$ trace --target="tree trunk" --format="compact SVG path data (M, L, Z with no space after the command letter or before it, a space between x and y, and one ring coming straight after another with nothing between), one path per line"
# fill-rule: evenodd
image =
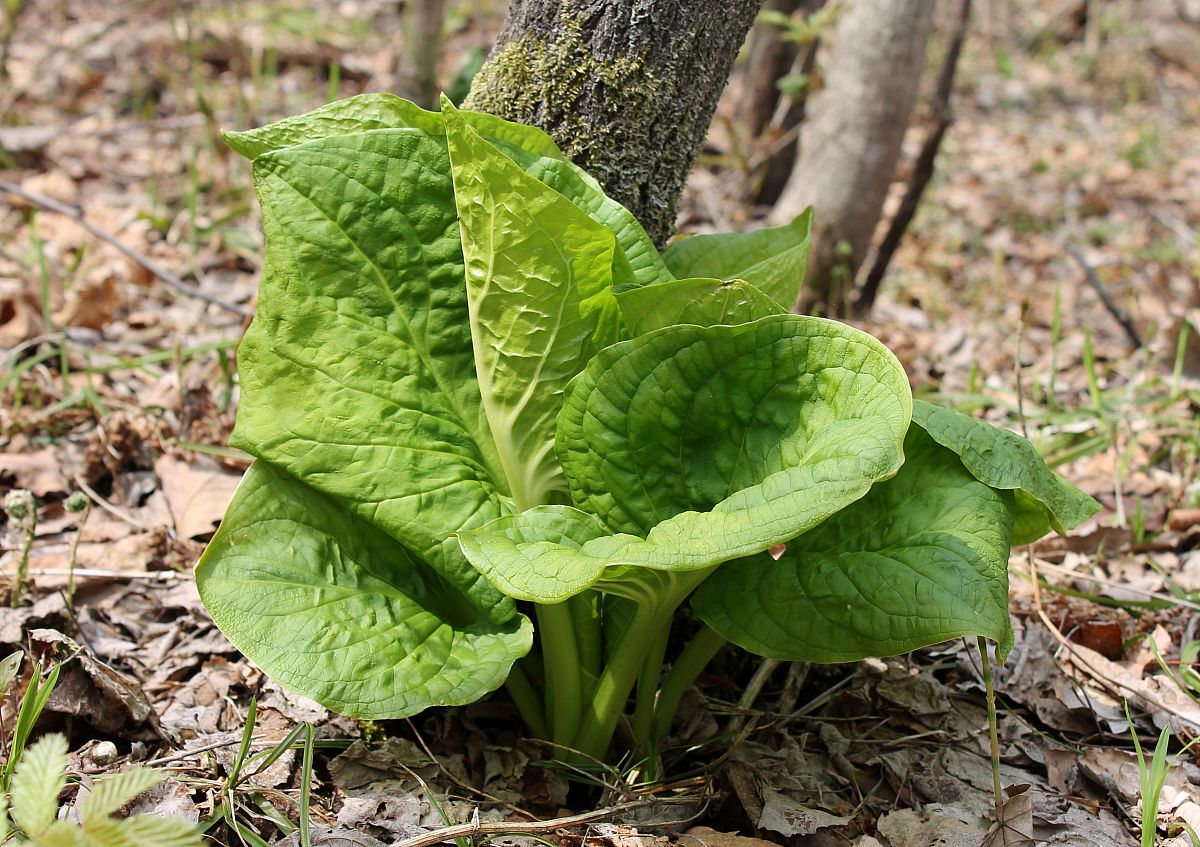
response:
M543 128L555 139L566 155L594 175L608 194L631 210L660 247L673 232L677 202L701 146L735 58L762 0L512 0L503 28L486 64L477 75L464 106Z
M756 138L763 133L775 112L781 96L776 84L791 68L798 52L797 44L783 40L780 26L763 21L754 25L747 42L741 82L741 97L736 108L736 121L739 129L749 137ZM764 9L790 16L800 8L801 0L765 0Z
M396 92L425 108L436 108L439 91L437 73L441 50L445 0L403 0L402 20L403 24L403 50L398 59Z
M868 250L894 171L917 91L935 4L926 0L848 0L830 36L831 46L825 61L825 87L810 98L808 118L802 130L797 165L771 215L772 223L785 223L810 204L815 207L814 243L808 274L809 283L802 309L823 302L827 311L836 312L852 287L854 275Z

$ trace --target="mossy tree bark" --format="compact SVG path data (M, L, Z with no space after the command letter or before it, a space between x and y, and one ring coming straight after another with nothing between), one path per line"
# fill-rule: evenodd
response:
M630 208L660 247L673 232L677 200L698 153L737 53L763 0L512 0L503 28L464 105L545 129L574 161L596 176L608 194Z

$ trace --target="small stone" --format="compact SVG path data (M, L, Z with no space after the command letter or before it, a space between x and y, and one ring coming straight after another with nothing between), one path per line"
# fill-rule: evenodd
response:
M115 761L118 755L118 751L116 745L110 741L105 740L97 743L91 752L91 758L94 763L99 766L106 766Z

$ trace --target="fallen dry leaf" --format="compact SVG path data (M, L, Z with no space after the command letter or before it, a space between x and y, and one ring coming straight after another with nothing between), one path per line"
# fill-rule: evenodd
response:
M117 275L103 269L100 273L90 274L68 289L62 307L54 313L54 323L59 326L67 325L99 330L104 329L127 304L129 300L121 289Z
M38 499L54 494L64 494L70 491L72 487L62 470L60 461L53 447L44 447L36 450L19 453L0 453L0 482L11 482L12 487L27 489Z
M957 814L947 814L931 808L919 813L911 809L899 809L887 813L879 819L876 833L884 838L888 847L979 847L987 832L980 825Z
M763 809L758 821L758 828L778 833L786 838L811 835L824 828L844 825L849 822L849 818L798 804L782 793L764 788L763 793Z
M1019 790L1006 789L1012 792L1001 808L998 821L993 823L981 847L1025 847L1032 844L1034 835L1033 801L1026 785Z
M155 460L155 469L172 514L177 532L181 537L192 538L212 533L222 518L241 478L240 474L229 471L208 457L201 456L189 462L167 455Z
M11 348L40 334L42 327L42 322L37 295L29 284L20 279L0 276L0 348Z
M112 733L138 726L148 721L157 726L157 717L149 700L137 680L103 663L62 633L47 628L30 632L30 640L36 649L60 659L74 658L63 664L58 683L51 694L46 707L48 711L81 717L98 731Z
M678 839L677 844L681 847L776 847L775 843L758 838L742 836L732 832L720 832L705 826L698 826L690 829Z

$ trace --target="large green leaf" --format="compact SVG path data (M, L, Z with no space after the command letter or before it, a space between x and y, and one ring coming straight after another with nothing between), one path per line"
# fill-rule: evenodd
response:
M694 324L704 326L741 324L770 315L785 314L789 312L745 280L682 279L624 290L616 294L622 317L631 335L635 336L676 324Z
M1008 615L1007 570L1014 495L981 483L965 470L956 455L933 441L920 428L912 428L905 442L906 463L895 478L876 485L868 495L806 534L789 542L779 562L764 554L726 564L701 585L692 601L698 616L722 636L755 653L780 659L837 662L892 655L962 636L979 634L997 642L1003 654L1013 645Z
M513 606L470 569L448 537L461 528L479 525L512 509L504 474L481 404L472 351L461 248L448 161L442 141L412 130L383 130L296 145L260 157L253 163L268 244L258 312L239 351L242 398L232 443L336 499L429 562L499 621L514 613Z
M554 450L555 425L565 386L600 349L616 341L621 329L612 289L612 269L616 243L613 234L561 195L530 176L467 125L460 113L443 101L448 147L466 264L466 286L475 361L483 403L516 506L521 510L547 501L552 492L567 490Z
M502 684L512 663L530 649L532 625L521 615L499 625L438 571L335 500L259 461L248 471L221 526L196 568L197 584L203 601L221 629L271 677L339 712L363 718L389 718L411 715L433 705L470 703Z
M901 461L901 445L912 412L907 378L893 354L871 336L835 321L781 314L738 326L678 326L656 331L603 350L572 385L559 420L557 445L576 506L599 517L612 529L644 536L654 527L663 532L667 519L692 511L699 527L717 520L716 515L761 510L768 523L807 522L806 514L838 508L862 495L874 481L894 474Z
M1052 529L1060 534L1082 523L1101 508L1095 500L1050 470L1031 443L1017 434L993 426L956 411L918 400L914 405L913 421L927 431L933 439L959 456L966 467L977 479L996 489L1017 491L1017 518L1013 539L1013 545L1029 543L1045 535Z
M635 570L695 571L764 550L814 527L897 471L912 403L904 373L887 349L865 334L833 321L784 315L737 326L677 326L602 350L572 385L559 419L558 448L577 508L554 506L510 516L459 536L468 559L507 594L543 602L557 602L592 585L617 592L622 584L643 579Z
M656 248L633 214L606 195L594 178L565 158L547 134L536 128L510 122L486 113L460 112L466 123L538 180L558 191L615 234L620 249L614 258L618 281L639 285L673 279ZM312 140L357 134L381 129L413 128L434 136L445 135L442 116L393 95L373 93L338 101L313 111L252 130L223 133L223 138L237 153L250 158Z
M677 278L715 277L722 279L743 279L754 285L770 298L790 309L797 300L803 284L811 243L812 208L809 208L787 225L760 229L745 233L729 233L698 235L681 239L668 246L662 255L667 266Z
M368 93L328 104L305 114L289 117L271 124L249 130L223 132L222 137L234 151L251 160L261 155L301 143L383 129L416 129L431 135L444 135L444 129L441 114L420 108L411 102L388 93ZM467 112L463 114L473 128L490 139L525 151L532 157L564 158L553 141L541 130L482 113Z

